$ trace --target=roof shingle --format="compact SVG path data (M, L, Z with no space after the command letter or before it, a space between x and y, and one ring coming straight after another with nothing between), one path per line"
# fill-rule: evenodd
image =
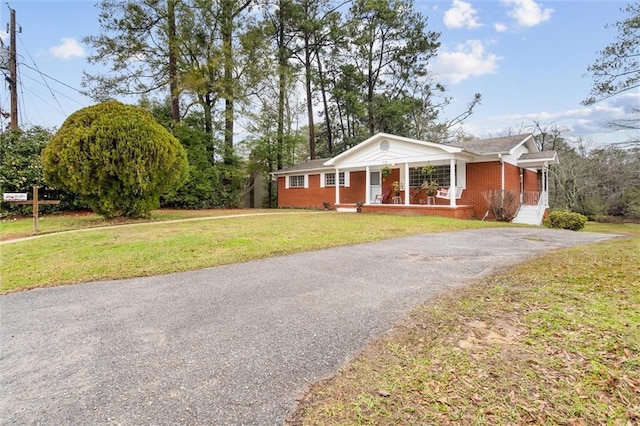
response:
M476 139L454 143L452 145L463 149L474 154L480 155L504 153L509 153L513 148L521 143L531 135L529 134L520 134L518 135L492 138L488 139Z
M327 167L323 166L325 162L329 160L329 158L325 158L323 159L319 159L309 160L303 163L291 166L278 170L278 172L290 172L312 170L316 170L324 168L333 169L332 167Z

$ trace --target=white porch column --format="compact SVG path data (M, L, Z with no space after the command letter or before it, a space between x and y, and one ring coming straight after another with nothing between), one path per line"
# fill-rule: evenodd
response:
M371 194L371 188L370 171L370 167L366 165L365 174L366 172L365 183L365 204L370 204L371 202L370 196Z
M456 182L456 170L455 168L456 164L456 160L452 158L450 161L450 183L449 188L450 204L451 208L456 206L456 197L457 193Z
M544 198L543 205L544 203L545 208L549 208L548 195L548 164L549 163L545 162L543 167L542 174L542 189L543 193L542 195Z
M410 197L409 176L409 163L404 163L404 175L403 179L404 191L404 205L409 205L410 203Z
M339 170L337 167L335 170L335 205L340 204L340 192L339 187L340 189L339 180Z

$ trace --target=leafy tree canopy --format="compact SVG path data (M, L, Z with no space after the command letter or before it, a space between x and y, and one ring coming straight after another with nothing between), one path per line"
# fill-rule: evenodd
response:
M0 186L3 192L25 192L30 191L33 185L42 186L44 183L40 161L40 153L52 137L52 133L47 129L40 127L34 127L27 130L16 129L0 134L0 174Z
M94 211L106 217L122 216L133 217L143 217L159 206L160 195L182 186L188 175L188 165L186 153L180 142L163 127L144 109L114 101L109 101L82 109L70 115L42 153L42 160L45 180L51 184L80 194Z

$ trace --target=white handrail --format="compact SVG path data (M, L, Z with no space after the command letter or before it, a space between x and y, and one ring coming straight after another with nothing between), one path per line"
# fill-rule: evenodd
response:
M536 223L541 224L544 216L544 213L547 207L547 203L548 193L546 192L542 192L538 201L536 211Z

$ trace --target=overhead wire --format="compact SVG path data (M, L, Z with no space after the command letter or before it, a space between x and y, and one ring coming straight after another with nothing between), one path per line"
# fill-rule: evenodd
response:
M5 79L4 83L5 85L5 95L2 99L0 103L0 132L4 131L8 124L8 116L4 115L9 113L9 108L10 103L9 96L9 91L7 87L7 83Z
M35 71L39 73L41 77L47 88L48 88L51 95L64 114L66 115L63 108L58 99L49 85L43 74L39 69L35 61L31 55L28 49L24 43L21 37L18 37L22 46L33 63L35 67Z
M64 93L59 91L55 89L51 89L59 95L68 99L69 100L74 102L81 106L85 106L84 105L76 99L69 96ZM30 76L23 73L23 77L29 79L35 83L43 86L45 85L41 82Z
M43 72L26 64L27 63L22 63L22 65L28 68L37 72L42 76L43 76L60 84L83 95L82 91L67 84L51 76L50 76Z

